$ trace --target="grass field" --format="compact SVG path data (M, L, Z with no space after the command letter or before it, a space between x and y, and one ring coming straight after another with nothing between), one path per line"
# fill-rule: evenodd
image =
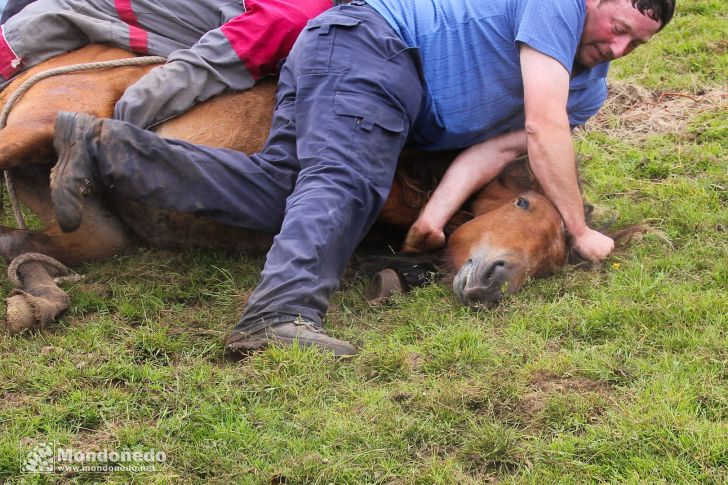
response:
M238 362L223 358L222 342L257 279L263 259L209 250L178 253L148 250L80 268L86 279L67 286L73 309L42 335L12 337L0 332L0 480L15 483L392 483L728 483L728 190L728 4L723 0L680 0L675 21L649 45L615 64L611 73L616 92L600 116L577 138L589 199L597 205L597 222L615 220L615 228L641 222L655 228L595 270L567 269L551 278L535 281L494 310L476 313L459 306L448 287L435 284L401 297L387 307L370 307L360 294L365 281L353 280L336 297L326 324L333 334L356 344L362 350L355 358L343 361L303 349L271 349ZM163 450L167 459L148 472L21 474L28 452L43 442L81 451Z

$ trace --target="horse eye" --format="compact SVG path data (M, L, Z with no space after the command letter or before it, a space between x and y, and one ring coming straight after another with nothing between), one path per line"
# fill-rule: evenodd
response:
M518 208L523 209L525 210L529 208L529 202L526 198L522 197L519 197L516 202L515 204Z

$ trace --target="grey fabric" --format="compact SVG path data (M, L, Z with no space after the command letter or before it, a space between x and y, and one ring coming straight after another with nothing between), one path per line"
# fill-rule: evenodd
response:
M207 99L227 89L239 90L249 88L253 83L252 77L231 47L220 29L221 25L244 12L243 2L226 0L133 0L133 8L140 27L148 32L148 54L168 57L168 64L153 70L144 77L123 96L115 110L115 116L145 128L184 112L197 102ZM7 21L3 28L5 39L22 60L21 68L26 69L47 59L91 43L104 43L130 50L129 26L120 20L113 0L38 0Z
M252 87L255 82L251 75L229 44L227 39L219 28L206 33L199 42L188 49L184 49L173 52L165 65L155 68L129 88L117 103L113 117L147 128L167 120L184 112L196 103L204 101L229 89L242 90Z

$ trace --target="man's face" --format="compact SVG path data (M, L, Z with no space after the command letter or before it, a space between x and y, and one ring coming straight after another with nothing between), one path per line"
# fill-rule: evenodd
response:
M638 46L647 42L658 30L660 26L660 22L654 20L633 7L630 0L587 0L587 8L586 21L577 53L576 60L585 67L589 67L627 55Z

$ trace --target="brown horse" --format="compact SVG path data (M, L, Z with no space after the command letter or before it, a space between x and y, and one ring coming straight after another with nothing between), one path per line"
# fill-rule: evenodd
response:
M43 231L21 230L0 226L0 255L9 261L24 253L35 252L46 254L70 265L111 256L141 243L157 246L221 245L244 248L261 248L270 243L270 235L257 234L190 215L161 211L110 196L88 200L81 227L72 233L62 233L55 222L49 196L48 173L54 157L52 143L54 122L58 111L84 112L103 117L111 116L114 104L126 88L152 67L117 67L103 70L61 75L41 81L29 90L9 115L7 126L0 131L0 169L12 171L19 200L39 216L46 227ZM526 163L522 161L511 166L474 198L469 208L474 217L452 233L445 256L457 297L469 306L490 305L501 298L504 291L513 292L520 288L528 276L541 276L565 264L567 253L565 232L558 212L534 185ZM272 81L260 83L250 91L219 96L160 126L155 130L162 136L253 153L263 145L270 125L275 87ZM30 327L38 328L57 316L67 303L67 296L57 287L41 264L31 262L18 267L24 288L7 300L7 317L9 328L14 331ZM424 201L412 194L423 193L421 188L411 188L411 177L400 170L378 221L406 228L414 222ZM93 45L47 61L23 74L0 93L0 106L4 104L25 78L50 68L87 62L132 57L128 52L103 46ZM463 220L461 213L452 223ZM448 158L437 163L450 163Z

